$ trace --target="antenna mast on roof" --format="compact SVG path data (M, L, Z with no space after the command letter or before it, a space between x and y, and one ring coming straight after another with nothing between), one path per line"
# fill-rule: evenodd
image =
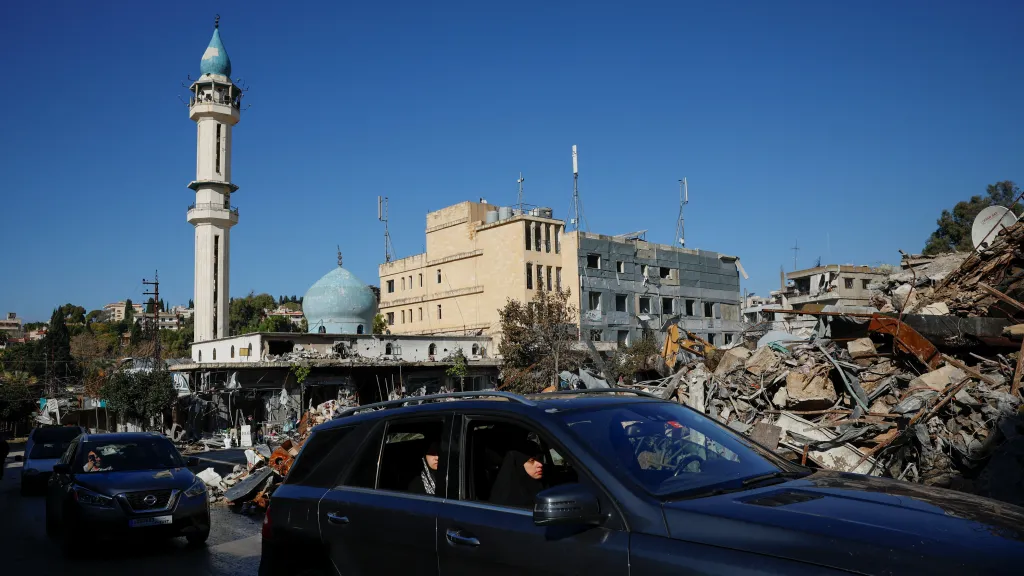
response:
M572 149L573 179L574 178L572 209L573 218L570 221L574 231L579 231L580 223L583 218L582 209L578 191L578 155L577 146L573 144Z
M685 247L684 224L684 215L683 208L688 202L688 188L686 179L685 177L679 181L680 204L675 237L682 247Z
M794 251L794 271L798 270L797 269L797 254L799 250L798 243L798 239L795 243L793 248L790 249Z
M518 207L520 216L523 212L523 185L524 179L521 171L519 177L517 181L518 185Z
M385 262L390 262L393 257L393 248L388 227L388 198L386 197L378 196L378 220L384 223L385 257Z

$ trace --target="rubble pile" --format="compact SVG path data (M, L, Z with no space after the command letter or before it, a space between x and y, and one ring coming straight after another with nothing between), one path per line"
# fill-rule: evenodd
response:
M867 337L841 342L824 339L767 342L753 349L740 346L726 350L710 361L693 361L646 391L681 402L720 421L791 460L826 469L883 476L982 493L1003 499L1024 500L1024 472L1013 454L1024 454L1024 431L1020 397L1010 393L1014 367L1006 361L983 361L972 367L949 356L936 370L927 369L916 357L893 350L890 338L876 334L874 340ZM995 481L984 469L997 459L1016 473L1003 475ZM1010 454L998 455L998 449L1012 443L1015 447Z

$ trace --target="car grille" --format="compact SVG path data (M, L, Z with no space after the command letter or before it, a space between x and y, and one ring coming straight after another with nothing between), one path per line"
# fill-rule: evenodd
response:
M154 490L152 491L145 491L125 493L124 498L132 509L138 512L150 510L157 510L167 508L172 495L172 490Z

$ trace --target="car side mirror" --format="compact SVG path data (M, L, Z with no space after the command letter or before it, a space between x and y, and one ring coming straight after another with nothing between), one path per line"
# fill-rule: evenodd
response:
M22 455L16 455L14 458L15 462L23 462L24 460L24 459Z
M562 525L594 525L602 523L607 516L601 513L599 500L592 490L579 484L564 484L541 492L536 496L533 516L535 525L539 526Z
M70 475L72 472L71 466L69 464L59 463L54 465L52 470L54 474L66 475Z
M189 456L186 460L187 467L195 467L200 465L200 461L199 457L195 456Z

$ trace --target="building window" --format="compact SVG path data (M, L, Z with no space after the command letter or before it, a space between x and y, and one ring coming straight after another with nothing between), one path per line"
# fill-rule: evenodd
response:
M593 311L601 311L601 293L592 291L588 293L588 310Z
M544 224L544 236L545 252L550 253L551 251L551 224Z
M648 277L649 266L646 264L641 264L641 275L645 277L645 278Z
M442 317L442 308L441 304L438 304L437 307L437 318L439 321Z
M235 356L235 348L233 344L230 348L230 358L232 358L232 360Z
M473 356L479 355L479 345L474 343L472 346L471 353Z
M423 275L421 272L419 275L419 287L423 287Z
M713 344L711 345L716 345L718 344L717 340L718 340L717 334L713 333L709 333L707 339L708 343Z
M428 345L428 356L432 356L436 355L436 344L432 343Z
M534 227L534 236L535 242L534 249L539 252L541 251L542 237L541 227L539 223L535 223L533 227Z
M198 361L201 362L202 362L202 352L200 349L198 352Z
M850 278L846 278L845 280L844 278L844 284L846 289L853 289L854 285L854 279Z
M215 347L212 351L212 360L216 360L217 358L217 354L216 349Z
M703 317L710 318L714 316L714 302L703 302L703 313L704 311Z
M600 254L587 254L587 268L596 269L600 269Z
M363 334L364 332L364 327L362 324L358 324L360 325L357 325L357 334Z
M409 289L412 289L413 287L413 279L412 275L409 275L408 278L408 283Z
M531 221L524 221L525 241L525 249L529 252L532 248L531 225Z
M684 311L686 316L694 316L695 302L694 300L689 300L685 300L685 307Z
M389 325L394 325L395 321L395 317L394 312L388 312L387 315L387 320Z
M673 276L671 275L672 269L668 267L660 267L659 271L659 275L661 279L669 279Z
M326 328L324 325L320 325L318 329L318 333L323 334L327 333L326 332Z
M640 297L639 302L639 314L650 314L650 297Z
M413 316L412 309L409 309L408 311L408 315L409 323L412 323L413 321Z
M866 279L862 279L862 289L865 290L869 290L869 288L870 280Z
M671 298L662 298L662 314L674 314L674 300Z
M620 348L628 346L629 342L629 330L618 330L616 339L617 343Z
M387 292L389 293L393 293L394 291L394 280L388 280L387 283Z
M401 314L400 319L401 317L401 323L404 324L405 322L405 311L403 310L399 313Z
M732 343L733 339L733 334L729 333L725 333L724 336L724 344L728 344Z
M252 351L253 347L251 343L248 346L248 355L251 359L252 355Z
M544 286L543 273L543 266L539 264L536 267L536 272L537 286L538 290L543 290Z
M623 294L616 294L615 299L615 308L616 312L627 312L627 295Z
M436 272L437 284L440 284L442 280L441 274L441 270L439 268Z
M385 348L385 355L392 355L393 353L393 348L391 343L386 343Z
M560 235L562 227L560 225L556 225L555 232L554 231L555 239L555 252L556 254L560 253Z
M221 174L221 138L222 126L219 122L216 126L216 142L215 163L216 173Z
M401 289L404 290L405 290L406 286L405 285L405 279L404 275L401 279Z
M422 321L423 319L423 309L421 306L418 310L419 321Z
M556 273L556 278L555 285L557 290L561 290L561 267L557 267L555 271Z
M590 330L590 340L594 342L598 342L602 341L602 330Z
M551 291L552 289L552 267L548 265L546 272L547 291Z
M624 273L625 268L624 263L623 261L616 261L616 272L622 274L620 273Z
M526 265L526 287L528 290L533 289L533 264L528 262Z

